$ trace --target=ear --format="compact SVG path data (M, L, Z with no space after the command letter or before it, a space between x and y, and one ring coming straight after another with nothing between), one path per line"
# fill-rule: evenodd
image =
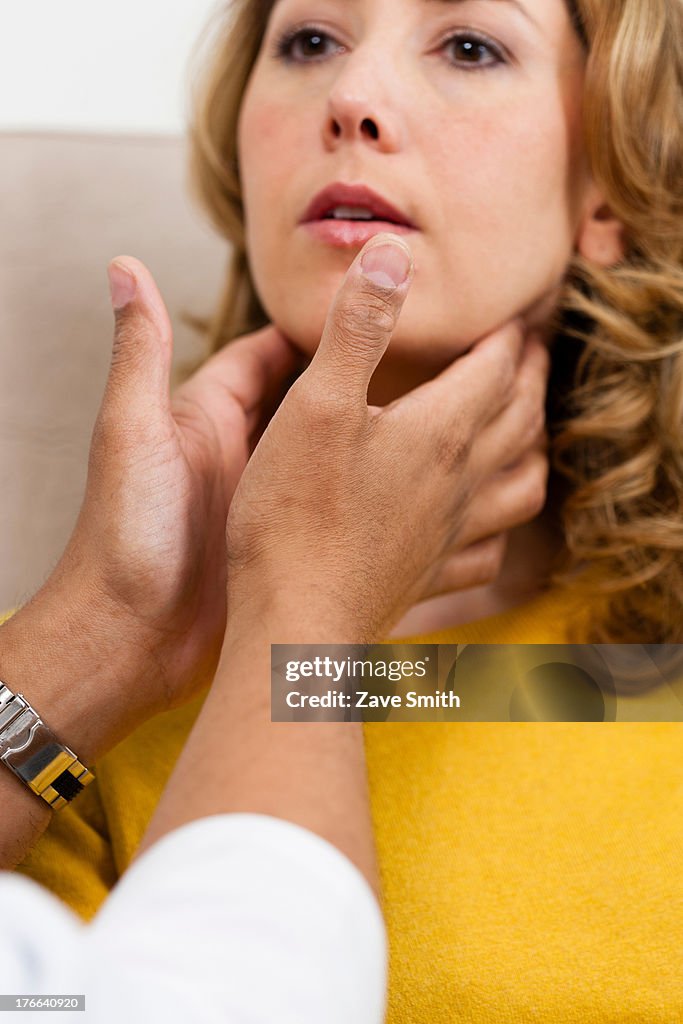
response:
M623 224L612 212L595 182L591 181L587 188L583 206L583 210L576 237L576 249L588 261L606 267L611 266L621 261L625 256L626 250Z

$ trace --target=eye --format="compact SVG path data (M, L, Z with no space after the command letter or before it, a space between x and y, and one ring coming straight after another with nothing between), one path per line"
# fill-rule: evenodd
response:
M310 62L309 58L318 58L326 55L325 40L333 40L328 33L313 26L305 26L286 30L276 39L273 49L273 56L287 63L301 63ZM295 44L301 40L303 57L296 57L295 52L296 48ZM337 45L337 52L345 48Z
M326 56L329 51L325 45L326 41L334 42L333 37L323 30L310 25L288 29L279 35L274 44L272 53L274 57L288 63L306 63ZM470 70L482 70L507 62L500 48L489 39L470 30L453 33L441 43L441 50L452 45L457 59L449 62L456 68ZM342 52L345 48L337 43L331 52ZM487 61L483 60L487 52L491 58ZM300 42L301 48L296 50Z
M456 32L442 42L442 49L452 45L456 60L451 62L454 67L469 70L483 70L501 64L507 63L499 47L490 40L483 36L468 30ZM483 60L487 52L492 59Z

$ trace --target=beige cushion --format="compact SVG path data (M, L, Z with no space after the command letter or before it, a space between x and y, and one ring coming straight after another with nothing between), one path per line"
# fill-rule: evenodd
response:
M51 573L72 531L84 493L90 437L109 369L113 323L106 272L108 260L123 253L136 256L149 267L164 297L174 326L174 361L193 359L203 351L198 335L178 319L182 311L205 316L215 304L226 267L228 247L186 197L185 142L181 137L0 132L0 511L0 611L25 602Z

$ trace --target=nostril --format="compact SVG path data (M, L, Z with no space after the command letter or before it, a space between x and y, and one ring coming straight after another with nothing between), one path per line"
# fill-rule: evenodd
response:
M373 139L378 139L378 132L377 127L373 121L367 118L361 123L361 130L365 130L367 125L369 133Z

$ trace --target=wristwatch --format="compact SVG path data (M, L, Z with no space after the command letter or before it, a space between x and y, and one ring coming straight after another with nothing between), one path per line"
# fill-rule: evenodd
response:
M74 752L59 741L22 694L16 694L0 679L0 760L35 793L56 810L63 808L95 778L94 773L82 764Z

